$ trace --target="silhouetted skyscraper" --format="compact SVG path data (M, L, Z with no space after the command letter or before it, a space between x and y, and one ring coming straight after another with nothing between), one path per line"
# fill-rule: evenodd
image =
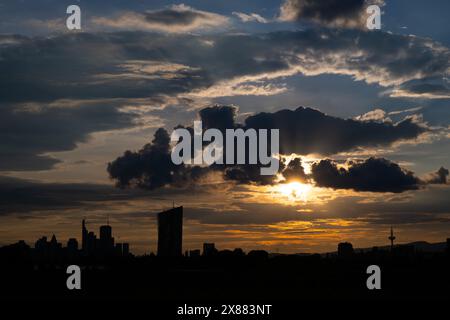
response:
M112 230L111 226L107 225L105 225L100 227L100 242L99 249L103 251L103 253L112 253L114 250L114 239L112 236Z
M169 257L180 256L182 255L182 236L183 214L183 207L182 206L158 213L158 256L165 256Z
M97 243L98 241L96 236L94 232L88 232L87 237L86 244L86 248L85 252L88 254L94 254L97 248Z
M87 251L87 247L88 233L86 226L85 219L83 219L82 222L82 249L85 253Z

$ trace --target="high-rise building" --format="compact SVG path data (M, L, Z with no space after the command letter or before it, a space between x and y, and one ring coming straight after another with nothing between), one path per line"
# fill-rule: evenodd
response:
M85 252L87 251L87 247L88 233L86 226L85 219L83 219L82 222L82 251Z
M182 206L158 213L158 256L174 257L182 255L182 238L183 216L183 207Z
M114 239L112 236L112 230L111 226L107 225L105 225L100 227L100 231L99 248L103 253L112 253L114 250Z
M109 257L115 255L121 256L122 255L129 255L129 243L120 243L115 246L115 240L112 236L112 228L109 224L109 219L107 225L100 226L100 236L98 239L94 232L90 232L86 227L86 222L83 218L82 223L82 251L84 255L90 256L95 255L99 255L103 257Z
M85 252L90 255L94 253L95 253L96 250L98 246L97 245L98 240L94 232L88 232L86 242L86 248Z

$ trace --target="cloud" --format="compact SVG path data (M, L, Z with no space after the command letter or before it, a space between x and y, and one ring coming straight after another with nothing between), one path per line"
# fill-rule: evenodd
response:
M295 110L282 110L272 113L261 113L248 117L245 121L245 128L266 129L280 129L280 151L284 154L296 153L300 155L315 154L328 155L346 151L354 150L358 148L369 147L386 146L398 141L417 138L421 134L429 130L414 122L411 118L407 118L397 123L381 123L373 121L359 121L351 119L343 119L329 116L315 109L300 107Z
M165 129L161 128L155 132L153 141L146 145L140 150L136 152L128 151L124 152L124 154L108 164L107 170L111 179L115 179L117 187L134 187L151 190L163 187L167 185L172 185L180 187L184 187L188 186L197 180L203 177L211 171L207 168L196 166L175 165L171 159L170 137Z
M306 174L300 157L292 159L288 164L287 164L282 172L283 177L285 178L287 182L294 180L294 181L307 182L309 179L308 175Z
M336 0L323 0L319 1L311 0L287 0L281 5L279 20L284 21L300 21L304 20L328 27L359 28L365 27L365 23L368 15L366 12L366 8L370 5L383 5L384 1L380 0L369 1L363 0L348 0L344 1Z
M73 98L140 98L162 93L170 95L181 94L196 97L213 97L239 95L273 95L286 91L286 85L274 81L300 74L311 76L326 74L348 75L355 79L378 84L385 87L398 87L411 80L422 79L443 78L449 69L450 51L429 39L378 32L360 32L353 30L306 30L295 32L278 32L255 35L223 35L195 36L186 34L169 36L138 32L99 34L67 34L45 38L35 38L0 36L1 49L0 71L0 93L4 101L36 101ZM229 54L229 50L239 50L239 54ZM214 44L204 46L205 41ZM21 72L21 68L26 68L27 72ZM420 93L425 95L426 88Z
M114 18L96 17L92 19L93 23L99 25L117 29L146 30L151 30L172 33L183 33L226 26L230 20L227 17L214 13L198 10L180 3L179 5L173 5L167 9L148 11L143 13L131 12L126 12Z
M355 117L355 120L362 121L370 121L387 122L385 121L391 122L390 118L387 117L387 113L384 110L380 109L374 109L376 110L372 110L366 113Z
M260 15L255 13L251 13L247 14L240 12L233 12L232 14L238 17L241 21L245 23L250 22L257 22L262 23L264 24L269 22L269 21Z
M120 110L120 104L109 102L94 101L81 103L67 100L46 104L31 103L11 104L0 104L0 171L15 171L48 170L60 161L45 154L49 152L73 150L78 143L88 141L90 133L128 128L136 125L137 116L131 113L125 113Z
M20 213L30 213L34 211L39 212L45 210L58 211L66 209L89 207L93 207L98 203L110 201L122 201L134 199L140 197L147 198L148 194L143 194L138 190L123 190L119 191L111 186L107 185L89 184L83 184L45 183L22 179L3 176L0 176L0 215Z
M183 34L168 35L140 32L90 33L77 33L46 37L0 36L0 94L2 98L0 124L9 130L0 130L2 163L1 170L14 170L49 169L59 161L48 157L47 152L73 150L79 142L86 141L92 132L127 128L139 122L141 114L123 109L137 99L145 99L150 109L162 105L154 101L163 97L188 101L198 98L243 95L274 95L288 90L282 79L297 75L312 76L323 74L340 74L391 88L401 88L414 79L421 79L420 95L437 94L436 88L425 84L439 84L436 79L441 79L449 69L450 54L448 49L428 39L377 32L361 32L354 30L307 30L295 32L278 32L254 35L237 34L198 36ZM365 134L344 141L346 136L339 130L337 138L342 146L328 140L311 149L325 154L350 149L361 143L357 139L363 139L363 145L376 145L416 137L422 129L411 119L392 124L354 124L366 130L378 130L382 137L374 136L371 141L364 140ZM27 131L26 123L37 128L32 134ZM269 115L273 122L283 114ZM288 111L294 116L307 113ZM286 151L296 147L285 145ZM205 40L214 44L204 46ZM76 125L69 119L78 119ZM67 101L76 102L68 106ZM312 137L314 130L306 136Z
M444 79L423 79L419 80L413 80L405 83L391 90L387 90L386 92L390 97L399 98L434 99L450 99L450 89Z
M210 128L217 128L224 133L226 129L280 129L280 153L286 155L294 154L303 155L314 153L319 154L333 154L361 147L384 145L388 145L399 140L415 138L421 133L427 130L412 122L409 118L397 124L372 122L372 121L363 122L350 119L346 120L328 116L314 109L300 107L295 110L283 110L272 113L260 113L246 118L244 124L236 123L237 107L216 105L198 111L203 124L203 130ZM212 173L218 173L226 180L230 180L242 184L253 184L266 185L276 183L280 178L276 175L260 175L261 164L244 164L240 165L226 164L214 164L208 167L204 167L185 165L174 165L170 156L169 136L166 130L160 128L157 132L152 143L145 146L138 152L126 151L123 156L119 157L108 165L109 176L116 181L119 187L134 186L143 188L154 189L170 185L175 186L185 186L197 181ZM279 172L287 181L293 179L306 181L310 178L305 172L300 159L294 159L289 162L281 161ZM245 149L248 156L248 141ZM227 153L226 147L223 154ZM193 131L191 126L188 130Z
M323 160L312 165L312 176L317 186L338 189L352 189L356 191L387 192L392 192L397 193L409 190L414 190L418 189L421 183L420 179L415 177L413 173L402 168L397 164L383 158L370 158L361 162L348 162L348 168L339 168L335 163L330 160Z
M429 184L447 184L447 178L449 174L449 170L443 167L442 166L439 170L431 174L427 177L426 182Z

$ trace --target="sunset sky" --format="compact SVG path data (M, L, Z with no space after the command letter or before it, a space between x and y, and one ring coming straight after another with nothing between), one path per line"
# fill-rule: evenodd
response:
M184 250L200 248L203 242L215 242L218 249L260 249L285 253L335 251L338 242L349 241L356 247L386 246L391 225L400 243L416 241L442 242L450 235L450 189L447 181L450 165L450 1L362 0L340 1L282 0L218 1L204 0L175 2L159 1L0 0L0 215L0 246L23 239L32 245L39 236L55 234L59 241L81 236L81 219L86 218L93 232L109 218L117 242L130 242L131 252L141 254L156 251L156 213L175 204L184 206ZM178 126L192 127L194 119L218 128L279 128L282 163L278 176L262 177L251 167L176 167L160 162L167 154L165 136ZM381 6L381 30L368 30L365 25L367 5ZM73 3L81 8L81 30L66 29L67 7Z

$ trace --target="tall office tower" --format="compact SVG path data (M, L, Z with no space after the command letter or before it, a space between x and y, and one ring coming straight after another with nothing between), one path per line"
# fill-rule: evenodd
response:
M182 255L182 235L183 213L183 207L182 206L158 213L158 256L174 257Z
M87 248L88 232L86 226L85 219L83 219L82 222L82 251L86 252Z
M107 225L105 225L100 227L100 249L105 253L112 253L114 249L114 239L112 236L112 230L111 226Z

